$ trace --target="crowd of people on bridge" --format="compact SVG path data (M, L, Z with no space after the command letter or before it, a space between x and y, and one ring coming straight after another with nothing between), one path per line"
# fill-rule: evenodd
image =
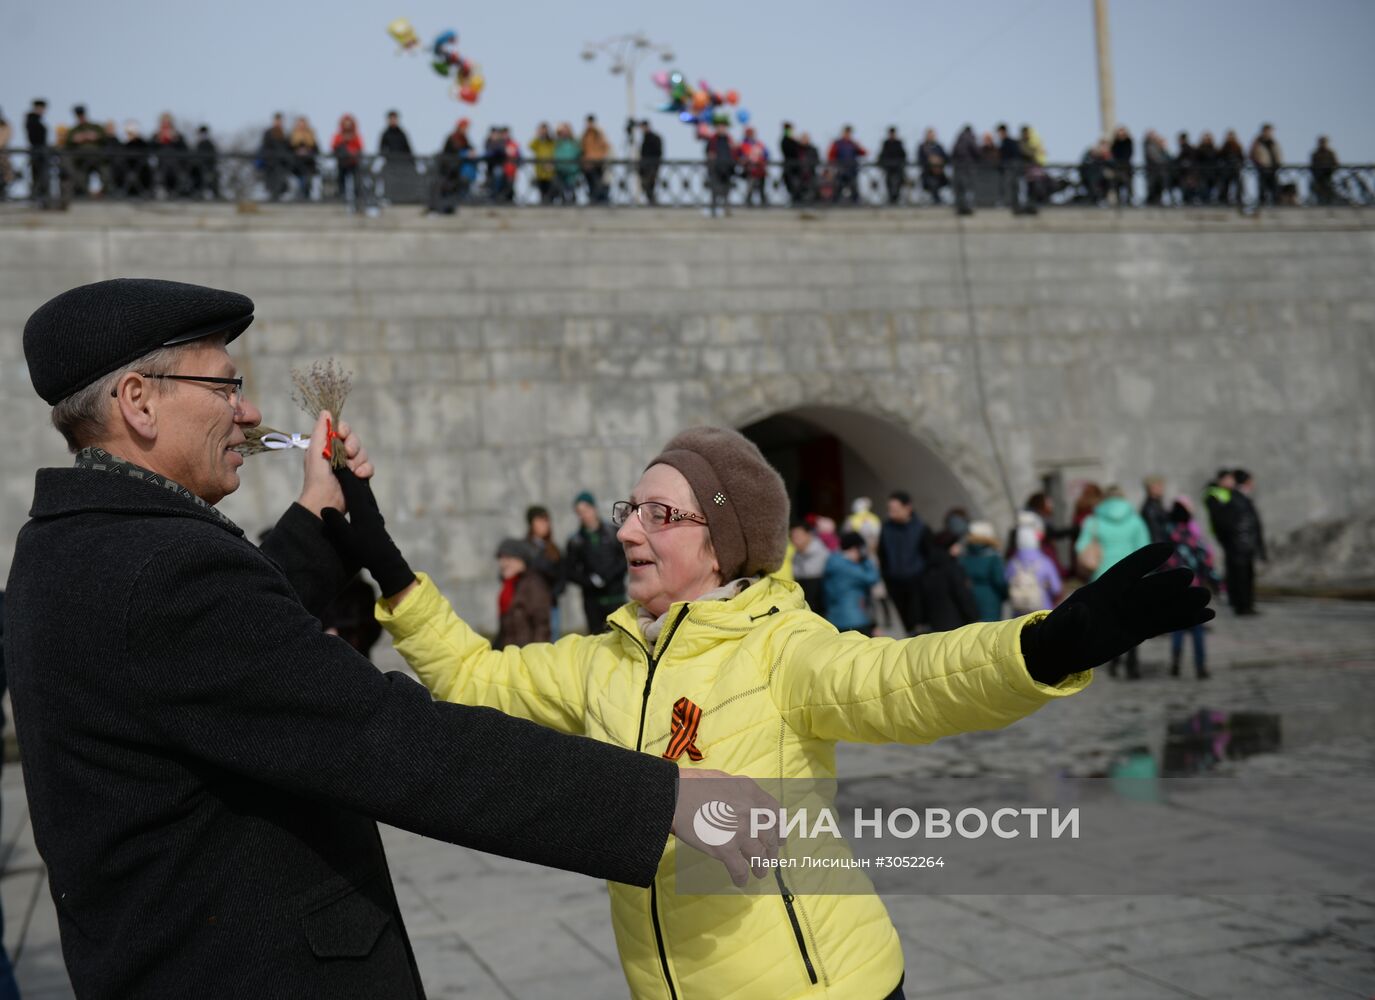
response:
M896 126L867 147L847 124L829 143L815 144L810 134L785 121L774 153L751 125L736 137L724 123L709 133L702 144L700 172L714 208L723 208L738 187L746 205L770 205L769 184L788 204L951 203L961 212L970 212L976 199L1029 213L1071 188L1073 198L1087 204L1239 205L1245 168L1254 170L1261 205L1294 204L1302 197L1297 186L1280 175L1285 160L1272 126L1265 123L1247 146L1231 128L1218 142L1211 131L1177 134L1173 147L1154 129L1141 134L1140 148L1125 125L1088 148L1073 171L1056 170L1035 127L1002 124L980 134L969 124L946 143L929 127L910 151ZM46 102L36 98L24 119L32 198L46 198L54 169L74 197L111 193L123 198L220 198L220 147L205 124L187 136L166 111L147 135L137 121L99 123L80 104L72 109L73 122L48 131ZM493 125L480 137L465 117L439 142L421 200L433 211L450 212L464 202L514 203L522 164L541 204L606 204L612 197L613 144L592 114L582 124L541 122L523 143L509 126ZM250 153L257 178L269 200L361 199L363 184L402 198L415 185L417 156L397 110L389 111L370 150L355 116L344 113L326 142L307 116L274 115ZM658 204L668 177L662 136L648 119L626 123L636 137L629 170L636 182L629 197ZM1335 185L1339 161L1326 136L1319 136L1308 161L1310 199L1318 204L1333 204L1343 197ZM0 156L0 194L18 175L6 156ZM12 127L0 116L0 149L16 145ZM1144 175L1144 192L1132 182Z

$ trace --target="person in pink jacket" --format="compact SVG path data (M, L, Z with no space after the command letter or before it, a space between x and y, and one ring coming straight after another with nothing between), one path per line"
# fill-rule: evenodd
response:
M1183 495L1175 497L1169 516L1169 539L1176 549L1167 564L1171 567L1186 567L1194 572L1193 585L1216 592L1220 586L1220 579L1216 569L1213 555L1194 516L1193 503ZM1198 680L1210 677L1206 667L1205 629L1202 623L1171 633L1171 677L1179 677L1185 634L1192 639L1195 673Z

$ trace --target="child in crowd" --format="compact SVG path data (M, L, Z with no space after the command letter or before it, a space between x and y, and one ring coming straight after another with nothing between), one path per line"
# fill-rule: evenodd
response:
M1008 584L1008 601L1015 616L1050 609L1057 603L1063 588L1062 580L1055 564L1042 549L1040 537L1034 528L1024 524L1016 530L1016 551L1005 567Z
M535 556L531 548L524 540L509 538L501 541L496 554L502 585L498 598L499 628L492 646L498 650L511 646L523 646L532 643L550 641L550 610L551 600L549 588L541 573L529 570Z
M840 551L831 553L826 564L823 579L825 597L826 617L840 632L855 631L867 636L873 636L874 622L869 593L879 580L878 569L870 558L867 544L861 534L850 531L840 536Z
M1169 514L1170 540L1176 549L1169 562L1170 567L1182 566L1194 571L1194 585L1206 587L1216 593L1220 587L1220 579L1215 567L1213 555L1204 539L1200 526L1195 519L1192 503L1186 496L1176 496ZM1201 680L1210 677L1206 667L1205 628L1203 623L1171 633L1171 677L1179 676L1185 635L1192 639L1196 677Z

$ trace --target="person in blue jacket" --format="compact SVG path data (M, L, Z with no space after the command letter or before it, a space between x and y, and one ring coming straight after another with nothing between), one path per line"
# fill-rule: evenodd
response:
M858 532L845 532L840 539L841 549L828 557L823 576L823 583L827 619L840 631L856 631L872 636L874 625L870 596L871 590L880 580L879 572L868 554L868 547L863 537Z

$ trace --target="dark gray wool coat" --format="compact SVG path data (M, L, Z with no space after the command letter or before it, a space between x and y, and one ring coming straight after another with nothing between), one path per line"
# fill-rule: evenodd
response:
M70 977L80 998L411 998L423 995L374 820L493 853L642 886L649 885L669 833L678 773L672 762L549 731L486 709L434 703L420 685L398 673L383 674L312 618L348 577L316 517L293 505L259 551L212 512L137 479L86 469L39 470L31 519L18 538L5 606L4 643L36 843L46 863Z

